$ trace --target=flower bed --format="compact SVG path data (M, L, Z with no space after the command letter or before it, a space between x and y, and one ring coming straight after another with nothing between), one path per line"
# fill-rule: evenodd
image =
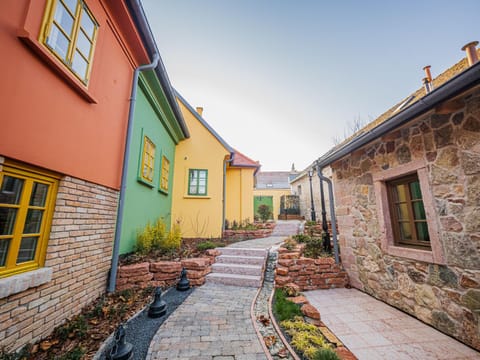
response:
M211 270L211 266L214 262L215 256L220 255L217 250L212 249L206 251L206 257L184 259L177 261L147 261L140 263L129 265L119 266L118 271L116 287L116 291L120 291L128 289L154 287L166 287L174 285L178 282L182 268L187 269L187 276L192 286L199 286L205 284L205 277Z
M232 241L230 240L240 241L258 238L264 238L270 236L276 223L270 222L266 223L256 223L246 227L233 228L224 230L223 234L223 238L226 240Z
M342 288L348 286L348 274L342 269L341 265L335 263L335 260L331 257L322 257L315 259L303 256L304 244L299 244L290 250L284 247L289 245L284 245L279 249L278 264L275 274L275 281L276 287L281 287L289 283L293 283L299 286L300 291L335 288Z

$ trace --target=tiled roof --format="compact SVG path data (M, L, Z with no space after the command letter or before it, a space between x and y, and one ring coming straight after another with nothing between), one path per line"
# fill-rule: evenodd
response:
M286 171L287 172L281 171L265 171L263 172L258 172L256 176L256 182L255 187L258 189L290 189L290 175L293 173Z
M412 94L403 99L398 103L385 112L373 121L369 123L357 132L334 147L320 158L324 158L342 148L357 138L369 132L381 124L387 122L390 118L413 105L426 95L425 89L423 86ZM464 58L435 78L433 80L434 90L440 87L449 80L466 70L469 66L466 58ZM480 49L478 49L476 54L480 54ZM405 102L406 106L400 106Z
M235 149L234 148L233 156L233 160L231 164L232 167L249 167L260 168L261 164L257 161L255 161L248 157L242 153Z

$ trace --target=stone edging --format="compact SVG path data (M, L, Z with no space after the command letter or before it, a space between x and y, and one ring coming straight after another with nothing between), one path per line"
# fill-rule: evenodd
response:
M269 350L262 339L262 336L256 323L256 319L254 307L256 302L259 295L262 290L262 287L259 287L253 300L251 304L250 310L250 314L252 322L253 325L259 341L261 345L268 360L273 360L273 358L271 355Z
M276 319L274 315L272 310L273 296L275 291L275 287L274 287L269 298L268 307L270 319L277 333L281 340L292 356L295 360L301 360L298 356L295 351L290 345L288 341L284 336L282 331L276 321Z

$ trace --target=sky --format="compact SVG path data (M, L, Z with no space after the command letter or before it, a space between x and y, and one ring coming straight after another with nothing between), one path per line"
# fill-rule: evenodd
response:
M334 146L334 139L343 140L354 122L368 123L422 86L425 65L431 65L431 76L435 77L466 56L462 46L473 40L480 40L479 24L480 0L330 0L141 0L172 85L193 107L204 107L203 117L231 146L262 164L262 171L289 170L294 162L297 171L303 169Z

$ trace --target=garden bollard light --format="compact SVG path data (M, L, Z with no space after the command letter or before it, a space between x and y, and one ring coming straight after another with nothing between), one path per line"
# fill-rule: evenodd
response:
M162 291L160 287L157 287L154 294L154 299L152 303L150 304L148 312L148 316L151 318L157 318L162 316L166 314L167 309L167 305L165 301L161 299Z
M187 272L185 268L183 268L181 272L181 278L176 287L178 291L185 291L189 289L190 289L190 282L187 278Z
M133 358L133 345L127 342L126 342L125 338L126 334L124 325L122 324L117 327L115 334L115 342L109 354L108 359L111 360L129 360Z

